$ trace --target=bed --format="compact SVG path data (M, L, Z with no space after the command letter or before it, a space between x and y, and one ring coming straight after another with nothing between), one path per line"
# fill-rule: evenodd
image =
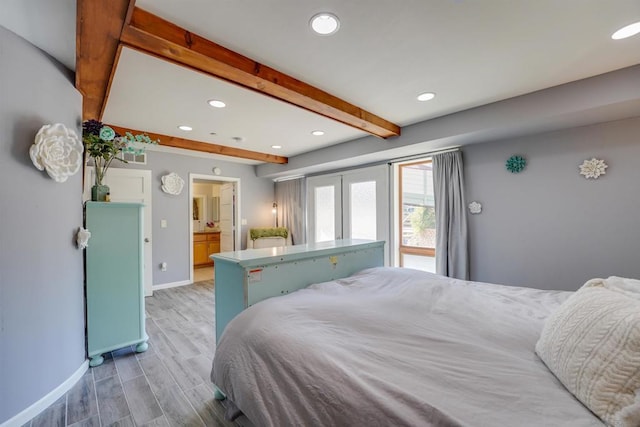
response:
M583 427L604 425L602 421L568 391L534 351L546 318L574 292L549 291L456 280L411 269L379 267L368 269L347 278L313 285L285 296L265 300L243 311L228 324L218 343L210 378L255 426L562 426Z

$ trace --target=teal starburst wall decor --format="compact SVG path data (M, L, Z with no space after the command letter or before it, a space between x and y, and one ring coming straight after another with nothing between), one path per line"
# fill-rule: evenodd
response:
M512 173L518 173L522 171L525 167L526 165L526 160L523 156L513 155L507 160L506 165L506 169Z

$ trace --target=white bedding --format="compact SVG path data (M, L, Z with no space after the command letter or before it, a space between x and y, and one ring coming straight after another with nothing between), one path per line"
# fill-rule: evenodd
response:
M229 323L218 344L212 370L212 380L245 414L256 426L567 426L599 426L604 425L559 383L533 351L545 318L569 296L570 292L548 291L461 281L408 269L376 268L366 270L349 278L315 285L282 297L270 298L247 309Z

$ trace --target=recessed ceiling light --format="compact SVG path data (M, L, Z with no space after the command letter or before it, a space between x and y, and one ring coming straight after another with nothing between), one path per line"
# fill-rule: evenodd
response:
M280 145L272 145L271 148L276 149L280 149L283 147Z
M417 96L417 100L422 101L428 101L433 99L434 97L435 99L435 93L429 92L424 92L426 93L421 93L421 94Z
M208 101L208 103L209 105L216 108L222 108L226 107L226 104L222 101L214 99L212 99Z
M321 136L325 134L325 132L321 130L315 130L311 132L312 135L317 136Z
M189 126L185 125L182 125L178 126L179 129L183 131L191 131L193 128Z
M323 35L330 35L335 33L339 30L340 24L338 17L331 13L323 12L315 15L311 18L310 23L311 28L318 34Z
M640 33L640 22L637 22L626 26L616 31L611 37L612 39L617 40L627 38L635 35Z

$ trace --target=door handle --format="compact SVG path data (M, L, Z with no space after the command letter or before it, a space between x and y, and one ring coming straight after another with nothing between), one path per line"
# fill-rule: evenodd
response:
M145 238L144 241L145 243L149 243L150 241L150 239L149 238Z

